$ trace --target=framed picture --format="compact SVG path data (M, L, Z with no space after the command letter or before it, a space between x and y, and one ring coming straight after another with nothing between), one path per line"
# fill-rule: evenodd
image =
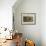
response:
M29 25L33 25L36 24L36 13L21 13L21 24Z

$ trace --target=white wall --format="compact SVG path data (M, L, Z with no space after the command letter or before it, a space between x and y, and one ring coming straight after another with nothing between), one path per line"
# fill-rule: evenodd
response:
M46 0L23 0L19 5L18 4L16 8L16 5L14 5L13 10L15 17L15 29L19 30L18 31L23 33L24 35L24 37L26 37L30 39L30 38L34 40L35 40L35 41L37 45L38 46L46 46ZM37 13L36 16L36 25L22 25L21 22L21 13ZM18 0L18 2L19 2L19 1ZM27 34L28 34L28 35L27 36ZM41 44L43 45L40 45Z
M37 46L41 46L41 24L40 26L41 20L40 22L41 14L41 1L39 0L23 0L22 4L21 2L19 6L17 6L17 9L14 4L14 9L12 10L14 10L15 22L15 29L19 30L18 31L23 33L24 38L28 37L26 38L31 39L35 41L36 45ZM22 25L21 22L21 13L36 13L36 25ZM15 9L16 8L16 11Z
M46 46L46 0L42 0L41 3L41 35L42 37L41 36L42 40L42 46Z
M12 28L12 7L16 1L17 0L0 0L0 27L6 27L10 29Z

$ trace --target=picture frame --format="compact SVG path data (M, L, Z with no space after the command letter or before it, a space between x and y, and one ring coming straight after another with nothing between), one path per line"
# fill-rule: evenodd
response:
M21 13L21 24L26 25L35 25L36 23L36 13Z

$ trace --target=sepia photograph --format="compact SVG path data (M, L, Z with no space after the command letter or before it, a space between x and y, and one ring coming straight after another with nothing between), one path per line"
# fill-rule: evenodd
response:
M26 25L32 24L30 25L35 24L36 24L36 13L22 13L21 16L21 20L22 18L21 23L24 24L28 24Z

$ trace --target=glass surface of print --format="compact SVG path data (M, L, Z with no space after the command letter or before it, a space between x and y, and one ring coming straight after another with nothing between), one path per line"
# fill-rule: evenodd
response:
M31 16L24 16L23 19L24 22L32 22L33 21L33 17Z

